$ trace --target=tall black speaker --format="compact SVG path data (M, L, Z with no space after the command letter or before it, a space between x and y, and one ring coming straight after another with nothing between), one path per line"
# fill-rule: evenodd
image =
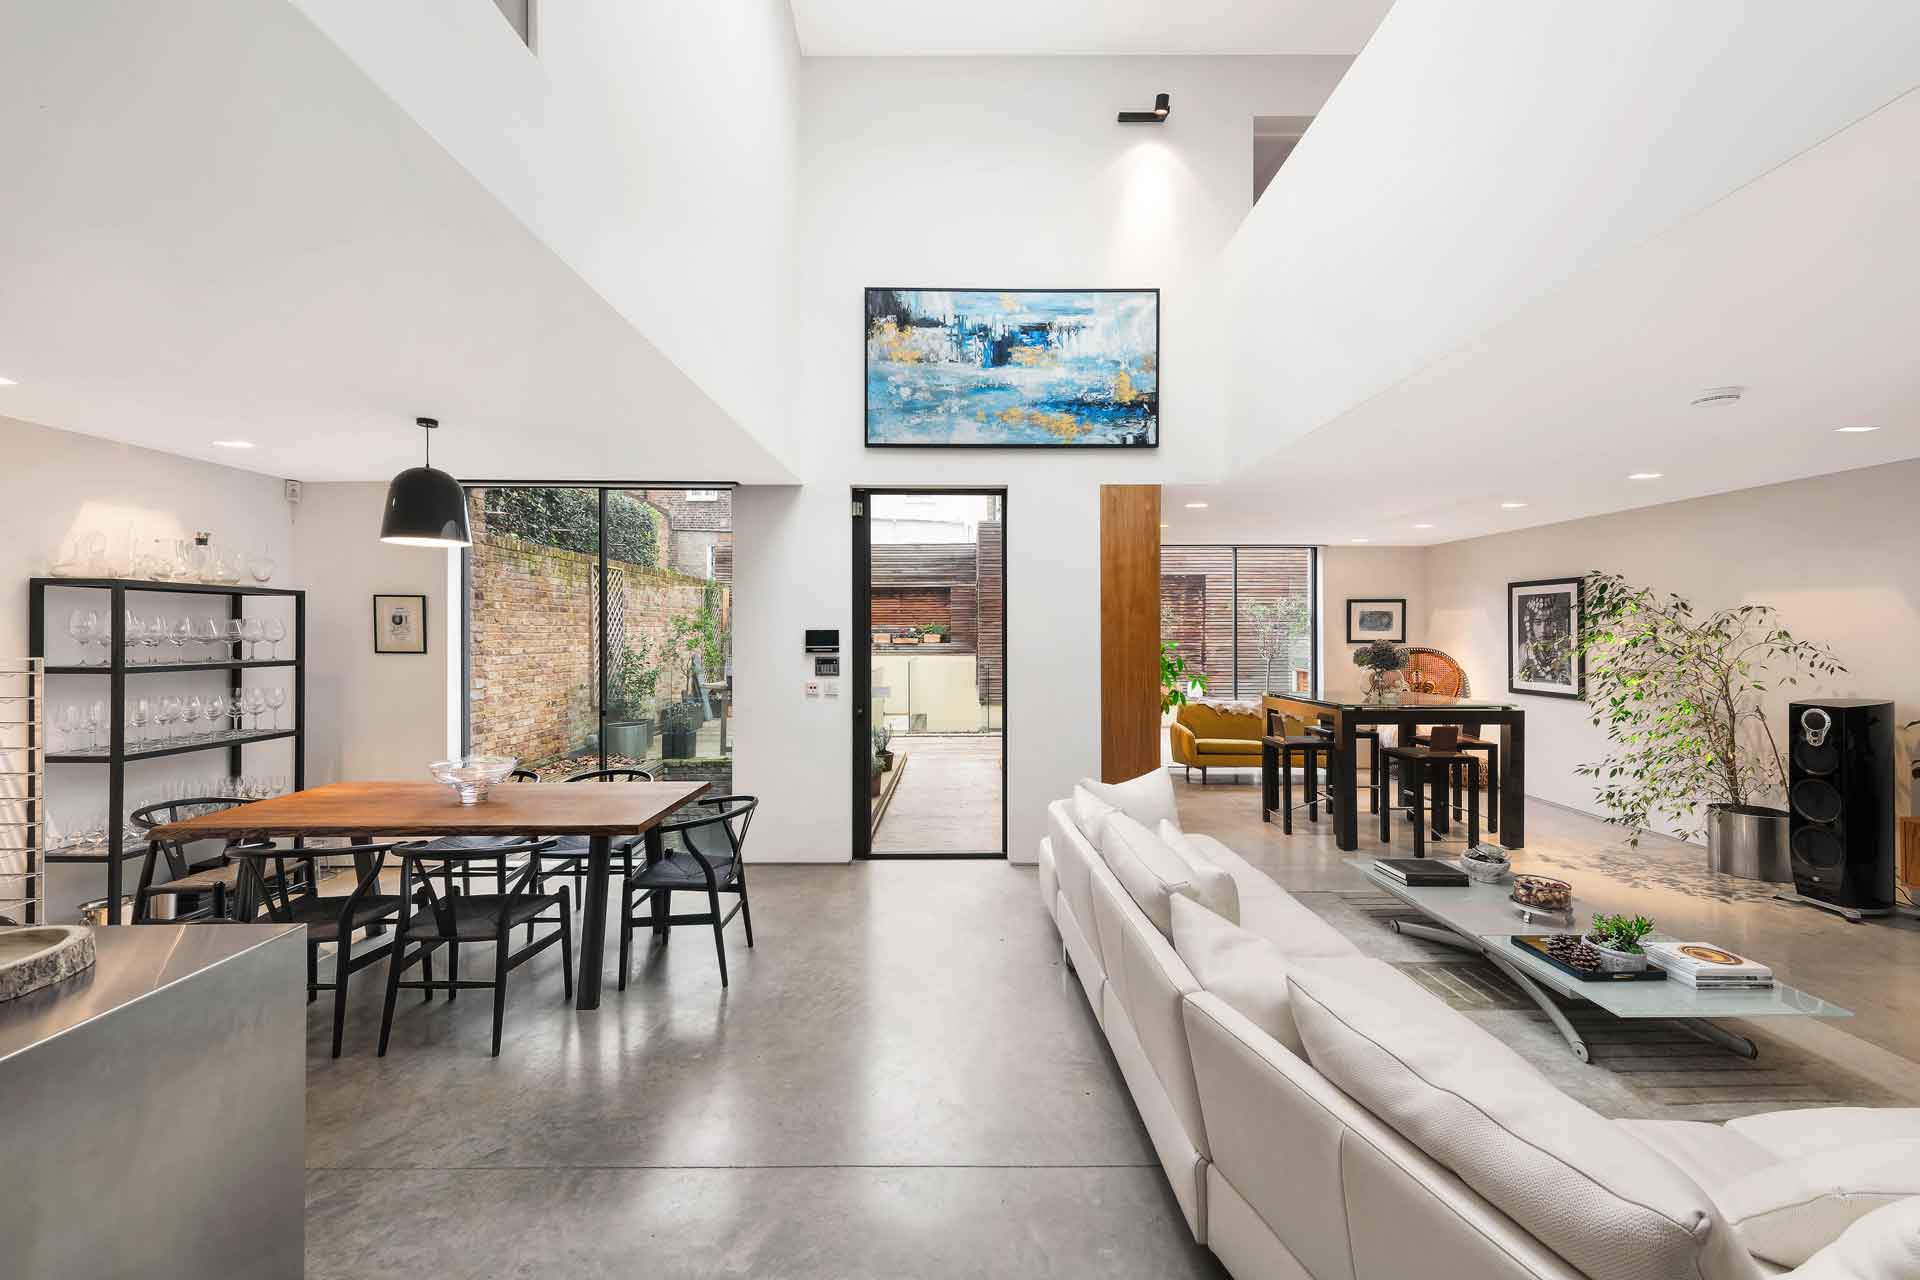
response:
M1819 902L1860 911L1888 910L1894 905L1896 841L1894 806L1894 708L1892 703L1848 698L1790 704L1788 764L1791 860L1797 893Z

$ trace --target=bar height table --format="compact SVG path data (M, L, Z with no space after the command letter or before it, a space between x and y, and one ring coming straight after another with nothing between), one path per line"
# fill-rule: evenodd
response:
M352 782L332 784L206 814L153 830L154 842L248 835L283 837L345 836L364 844L379 838L473 835L520 837L583 835L589 837L589 865L581 933L581 972L576 1007L597 1008L602 985L612 839L641 834L650 863L663 855L659 825L677 809L709 792L711 783L694 781L608 785L521 783L497 786L481 804L461 805L451 788L435 782Z
M1267 734L1283 735L1285 716L1332 730L1335 763L1333 811L1337 847L1350 852L1358 848L1358 805L1356 732L1362 728L1392 725L1401 730L1402 741L1410 741L1415 726L1441 724L1499 726L1502 773L1499 797L1499 842L1511 849L1525 847L1525 784L1524 711L1510 701L1404 692L1392 703L1370 701L1362 692L1335 691L1319 695L1296 693L1268 694L1263 701Z

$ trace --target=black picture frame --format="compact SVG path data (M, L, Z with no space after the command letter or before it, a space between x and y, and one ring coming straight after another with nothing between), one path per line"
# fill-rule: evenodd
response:
M428 654L428 597L423 594L391 593L375 593L372 597L373 650L375 654L416 656ZM418 647L395 647L385 636L382 625L383 612L391 610L394 604L388 602L406 602L417 609L418 627Z
M1164 370L1161 324L1161 292L1160 288L1094 287L1035 287L1001 288L977 286L866 286L862 293L861 339L862 361L862 421L863 445L867 449L982 450L1042 450L1065 451L1121 450L1155 450L1160 447L1164 422L1157 405L1163 404ZM873 439L869 380L866 299L875 292L988 292L1012 294L1053 293L1102 294L1150 294L1154 300L1154 346L1156 410L1153 440L1139 443L1111 442L1081 444L1032 442L942 442L878 441Z
M1346 642L1350 644L1362 644L1380 640L1404 644L1407 640L1406 620L1407 602L1405 598L1347 598L1346 603ZM1356 619L1360 611L1368 606L1389 608L1397 611L1398 624L1394 634L1356 634Z
M1521 695L1584 701L1585 661L1578 642L1583 618L1583 576L1509 582L1507 589L1507 667L1509 692ZM1522 680L1520 673L1521 646L1517 602L1527 597L1547 597L1562 596L1568 604L1564 617L1551 622L1555 630L1564 630L1564 642L1569 646L1568 665L1572 680L1561 684L1535 679Z

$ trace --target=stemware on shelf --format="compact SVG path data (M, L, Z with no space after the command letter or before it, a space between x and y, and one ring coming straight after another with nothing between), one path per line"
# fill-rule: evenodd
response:
M253 719L252 729L255 733L259 732L259 719L266 713L266 700L260 687L256 686L247 689L247 712Z
M69 703L64 706L60 712L56 723L64 735L68 752L79 750L78 740L84 721L80 708L75 704Z
M68 623L68 631L79 647L79 656L77 665L89 665L88 646L94 641L98 628L98 615L92 610L76 608L71 612Z
M229 714L233 721L233 731L237 734L243 731L244 727L243 719L245 714L245 690L237 684L230 692L228 703Z
M174 663L181 663L188 660L186 646L192 643L194 638L193 625L191 619L184 616L169 625L168 640L174 647Z
M248 647L247 660L257 661L257 647L265 638L264 627L261 619L255 617L246 619L243 625L243 636Z
M160 698L153 715L154 724L160 726L162 739L170 741L172 737L172 726L177 719L181 710L180 699L173 695L167 695Z
M87 707L86 718L89 732L88 749L93 750L100 748L100 738L102 731L108 726L107 707L103 700L96 699Z
M222 623L222 642L230 648L229 660L238 662L241 658L241 647L244 642L244 624L240 618L229 618Z
M247 568L254 581L263 585L270 581L276 567L276 562L265 550L247 558Z
M161 662L160 646L167 642L168 626L165 618L159 614L154 614L145 623L142 635L142 644L147 653L146 662L157 663Z
M203 700L198 694L187 697L183 705L182 718L187 728L186 739L189 743L201 737L196 727L198 723L205 719L205 705Z
M265 691L265 704L273 710L274 727L275 731L279 731L279 711L286 703L286 693L283 687L276 686Z
M146 741L146 728L152 721L152 706L150 698L140 697L131 701L129 707L128 725L132 730L132 743L143 745Z
M195 639L202 647L205 652L205 661L219 661L222 634L219 620L211 616L204 616L194 624Z
M141 619L129 608L123 613L125 661L128 665L136 665L141 661L143 624Z
M217 738L222 734L227 713L227 701L224 695L216 692L208 697L206 704L206 714L211 738Z
M279 618L275 617L266 619L264 623L264 632L265 638L272 647L272 658L278 660L278 644L286 638L287 632L285 624Z

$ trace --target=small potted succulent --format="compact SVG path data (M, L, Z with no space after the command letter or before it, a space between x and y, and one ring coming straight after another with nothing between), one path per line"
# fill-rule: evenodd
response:
M1395 697L1397 673L1409 666L1409 655L1405 649L1389 641L1379 640L1360 645L1354 650L1353 659L1355 665L1369 672L1369 696L1375 702L1389 702Z
M883 771L889 771L894 768L895 758L890 746L892 731L890 727L884 724L878 724L873 728L871 735L874 754L880 764Z
M870 777L870 796L877 799L882 795L883 787L883 772L882 762L876 754L871 760Z
M1653 931L1653 922L1645 916L1596 915L1583 940L1598 953L1601 970L1608 972L1636 972L1646 969L1649 962L1641 946L1642 940Z

